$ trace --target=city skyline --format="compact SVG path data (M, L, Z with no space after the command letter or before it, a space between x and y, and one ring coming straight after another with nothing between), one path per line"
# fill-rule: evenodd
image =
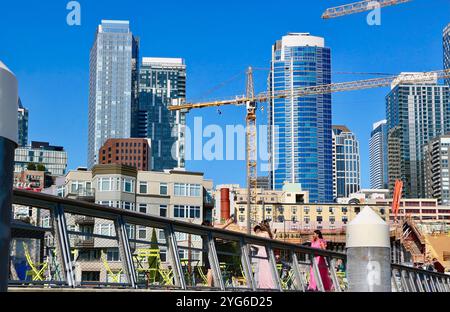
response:
M359 138L362 146L361 160L362 164L363 187L368 185L369 178L368 169L368 148L367 139L370 134L370 128L372 123L376 121L384 118L382 111L384 104L380 99L380 95L383 96L388 92L385 88L380 90L374 90L333 96L333 113L336 113L333 119L333 123L345 124L352 128ZM29 90L25 89L22 98L26 97L26 102L33 113L33 118L30 122L31 125L30 138L34 140L47 140L65 146L69 152L69 168L76 168L77 166L84 165L83 157L76 154L80 151L73 146L79 146L77 141L83 141L83 139L68 136L68 138L59 134L57 128L49 135L44 135L43 130L35 124L45 125L45 122L40 122L43 116L38 110ZM432 23L434 26L429 25L425 30L428 32L427 41L429 43L433 42L434 44L421 44L431 53L426 53L427 59L433 60L424 63L420 66L416 66L413 68L406 66L409 60L402 60L399 66L388 66L394 73L405 69L424 70L429 70L438 69L443 65L437 66L442 63L442 29L449 23L442 18ZM315 26L309 27L299 25L296 28L302 31L307 31L325 37L330 46L333 50L337 49L339 53L333 53L333 59L337 61L338 66L335 66L334 71L345 69L352 67L361 71L366 68L369 71L380 71L375 66L377 62L365 59L366 60L356 59L351 62L343 62L342 57L342 52L339 52L341 46L336 44L336 36L331 34L326 34L327 31L321 30L314 30ZM188 169L196 171L204 171L208 178L212 178L218 184L225 183L234 179L242 185L245 185L245 177L226 176L218 178L217 170L210 170L211 167L221 167L214 162L201 162L193 161L187 163ZM375 104L367 105L367 110L371 111L375 111L373 120L365 120L365 125L353 120L353 118L349 119L343 114L343 110L347 110L354 106L355 100L360 101L360 96L364 96L364 101L371 101ZM221 120L217 124L221 124L223 120L227 120L229 124L236 123L242 123L243 118L239 120L234 113L235 109L225 109L222 116L218 117L215 111L191 113L188 117L188 125L194 116L204 116L205 123L216 123L220 117ZM186 59L189 68L195 68L194 72L199 69L194 65L199 62L197 57L191 57L186 53L180 53L180 51L173 52L169 52L173 46L168 45L165 52L160 48L156 48L154 52L147 49L145 55L173 56L181 56ZM375 38L382 34L376 34L375 30L378 30L379 33L384 33L383 24L375 29L373 29L365 24L364 18L350 17L350 22L345 23L345 25L352 25L352 23L362 26L360 31L356 33L360 36L366 32L373 33ZM264 51L268 51L270 44L264 43L264 40L272 42L287 30L277 29L278 36L272 33L260 35L260 39L264 38L261 42L262 47L258 44L257 50ZM152 34L139 30L139 22L134 18L130 18L130 22L134 33L136 33L147 41L151 41ZM243 83L231 86L220 91L224 95L242 94ZM393 7L392 9L383 14L383 23L389 23L390 19L396 14L405 14ZM333 80L353 80L354 77L359 78L353 75L349 76L339 76L335 75ZM193 88L188 87L188 93L195 93L202 94L206 88ZM13 59L11 63L8 59L11 68L20 76L24 69L20 67L16 70ZM237 161L230 164L233 168L241 168L246 165L242 162ZM264 79L259 78L259 82L257 82L257 90L264 90ZM86 95L86 81L80 79L79 84ZM225 79L219 79L209 82L210 84L217 84L226 79L226 74L220 76ZM195 87L199 81L196 75L188 75L190 80L195 79L193 83ZM209 69L218 63L207 58ZM261 57L256 57L255 65L264 64ZM421 4L415 4L411 6L411 10L418 10ZM83 19L83 23L80 28L85 32L88 27ZM413 56L417 57L421 48L417 47L417 50L413 50ZM96 16L95 23L97 23L105 16ZM87 102L86 97L81 98L80 105ZM265 64L269 63L268 62L267 52L264 53ZM88 37L90 42L92 36L93 28L87 30L92 34ZM235 66L231 69L243 69L245 66ZM74 126L75 120L68 120L69 125ZM73 33L78 30L69 28L65 30ZM424 15L431 9L425 8L424 7ZM359 67L353 65L358 65L363 65L372 65L367 67L363 66ZM24 85L27 86L27 78L20 81L25 81ZM36 98L42 98L38 92ZM46 111L46 107L44 105L41 110ZM79 132L79 125L74 127ZM79 110L84 113L87 110L81 109ZM258 119L264 121L264 116ZM248 56L253 59L254 54ZM430 59L428 55L435 55ZM382 46L382 42L378 41L379 45ZM316 11L321 11L320 6ZM429 40L428 36L435 39ZM399 40L405 45L405 41ZM81 71L87 70L83 67ZM233 172L238 172L235 170L229 170ZM118 19L125 19L119 16ZM68 134L73 130L69 129ZM444 5L443 0L440 5ZM440 43L436 38L440 38ZM5 51L7 56L9 51ZM349 56L353 54L349 51ZM376 50L373 55L377 55ZM393 59L397 59L394 54ZM374 98L379 99L374 102ZM231 56L230 59L235 60ZM83 116L81 119L87 118ZM188 86L191 84L188 81ZM95 21L88 21L91 23ZM55 66L59 61L57 60ZM209 78L207 80L214 80ZM433 34L431 37L429 34ZM222 68L221 70L226 71Z

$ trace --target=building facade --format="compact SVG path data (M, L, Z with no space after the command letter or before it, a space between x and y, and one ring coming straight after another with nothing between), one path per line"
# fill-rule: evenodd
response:
M310 202L329 202L333 201L332 144L332 111L330 94L314 95L271 100L269 104L268 120L268 129L269 153L271 165L269 178L272 189L281 190L285 182L300 183L303 189L309 191ZM331 83L331 53L329 48L325 46L325 40L320 37L314 37L307 33L291 33L276 42L272 49L272 58L268 92L273 93L283 91L293 92L296 88L327 84Z
M383 120L378 122L373 125L373 130L371 134L369 145L370 177L370 187L373 189L388 189L388 144L387 121Z
M151 150L151 141L148 139L108 139L100 149L98 158L100 164L122 164L135 167L141 171L147 171L151 170L150 164Z
M20 147L15 150L15 172L21 172L27 170L28 164L44 165L47 172L55 176L60 176L64 175L67 167L67 154L63 147L57 146L52 146L47 142L36 142L32 141L30 146Z
M333 192L334 198L338 198L347 197L351 194L359 191L361 187L360 174L360 162L359 143L354 133L353 133L345 126L333 126Z
M151 165L153 170L160 171L167 169L180 168L184 168L185 164L185 141L184 137L186 121L185 114L178 111L169 111L168 106L173 105L174 101L181 103L185 101L186 95L186 66L184 60L179 58L151 58L143 57L139 75L139 115L137 125L137 129L134 130L138 137L151 139L152 143L152 150Z
M444 69L450 69L450 22L444 29L443 34L443 38L444 62ZM450 78L447 78L444 82L448 85L450 85Z
M20 98L19 97L18 106L18 145L22 147L24 147L28 145L28 129L29 115L29 111L25 108L23 106Z
M388 140L392 146L387 147L390 152L388 164L390 187L392 191L395 180L400 179L404 182L404 197L409 198L425 198L425 180L423 156L423 146L433 138L446 133L450 130L449 86L437 85L437 79L432 79L419 84L412 82L408 82L407 77L403 74L393 83L391 92L386 96L387 125L390 137ZM398 162L391 158L400 157Z
M137 78L139 43L130 30L128 21L113 21L103 20L97 31L95 40L90 53L90 74L88 132L88 167L90 168L98 163L98 151L108 138L131 138L132 116L137 109L137 82L132 80Z
M425 160L425 189L426 197L437 199L440 205L450 205L450 186L449 165L450 135L445 135L433 139L426 145L424 146Z

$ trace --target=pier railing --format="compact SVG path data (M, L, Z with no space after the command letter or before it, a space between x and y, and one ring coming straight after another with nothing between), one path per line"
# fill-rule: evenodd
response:
M23 288L96 288L113 289L118 288L131 289L239 291L346 291L348 287L346 272L346 254L311 248L220 229L207 227L146 214L36 193L14 190L12 236L10 247L10 263L9 286ZM392 264L392 290L400 292L450 292L450 276Z

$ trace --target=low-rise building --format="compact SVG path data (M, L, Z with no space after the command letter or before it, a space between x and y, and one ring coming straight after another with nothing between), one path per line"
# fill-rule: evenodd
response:
M15 150L15 172L21 172L28 169L28 164L43 165L46 171L47 172L54 176L64 176L67 166L67 154L63 147L57 146L52 146L47 142L37 142L33 141L30 146L20 147Z

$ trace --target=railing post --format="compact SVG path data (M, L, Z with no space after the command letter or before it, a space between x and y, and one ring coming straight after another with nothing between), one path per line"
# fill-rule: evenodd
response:
M430 292L432 292L431 286L428 281L428 278L426 274L422 273L421 276L422 274L424 284L425 286L425 291L429 293Z
M133 289L137 287L137 278L132 255L128 236L125 222L122 216L118 216L114 222L116 230L118 241L119 239L119 246L120 256L126 270L127 279Z
M267 255L268 255L268 259L272 269L273 280L275 284L277 289L282 292L282 288L280 279L277 268L274 252L271 245L269 243L266 247Z
M54 219L56 223L56 233L60 258L62 262L65 271L66 281L69 287L76 288L76 281L74 269L73 264L71 259L70 240L67 230L67 225L63 207L58 203L54 210Z
M389 225L378 216L370 207L366 207L347 227L347 272L349 288L349 292L392 292L391 273L391 250L389 229Z
M209 232L207 237L208 247L207 254L208 252L208 257L213 274L213 280L214 282L219 284L219 288L223 291L225 290L225 286L220 269L220 264L217 255L217 251L216 251L214 239L211 233L212 232Z
M174 229L172 224L168 224L168 226L164 229L165 235L170 257L174 266L174 275L177 287L178 286L185 291L187 287L178 251L177 243Z
M294 252L296 251L291 251L292 264L292 268L294 271L295 278L297 286L297 289L301 289L304 292L306 292L306 285L305 285L300 272L298 265L298 258L296 253Z
M340 287L336 272L335 267L335 259L330 258L332 257L328 257L326 258L331 275L332 279L335 289L336 292L342 292L341 288Z
M253 291L257 291L257 287L256 283L254 279L250 257L249 247L248 245L242 237L240 241L241 253L241 261L244 271L245 276L246 275L247 287Z
M424 288L422 282L418 273L416 272L412 273L411 273L415 278L416 282L419 292L424 292Z
M8 288L10 263L11 218L12 210L13 181L14 163L14 155L17 144L18 122L17 112L18 110L18 83L16 78L12 72L0 61L0 230L0 292L7 292Z

